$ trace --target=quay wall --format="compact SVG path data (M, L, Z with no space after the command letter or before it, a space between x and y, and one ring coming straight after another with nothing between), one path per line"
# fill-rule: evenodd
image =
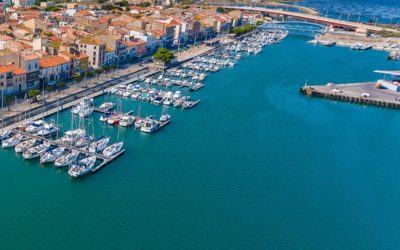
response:
M346 102L363 105L374 106L383 108L396 109L396 110L400 109L400 102L389 100L380 99L368 97L363 97L355 95L351 95L339 93L334 93L317 89L312 86L304 86L299 89L300 94L306 95L306 96L322 98L338 101Z

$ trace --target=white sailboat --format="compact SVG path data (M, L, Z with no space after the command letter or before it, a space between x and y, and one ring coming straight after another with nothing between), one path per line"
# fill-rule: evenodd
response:
M58 147L56 148L51 150L47 152L46 152L40 156L40 163L42 164L46 163L53 162L58 158L64 153L66 149L63 147Z
M80 151L72 150L71 152L67 154L62 156L57 159L56 160L54 165L57 167L65 167L70 166L75 163L75 162L78 158L80 153L78 152Z
M95 156L91 156L83 159L73 164L70 168L68 172L68 174L72 177L78 177L86 174L93 170L97 159Z
M119 142L114 144L113 144L109 146L103 150L103 155L107 157L111 157L117 154L121 151L124 144L123 142Z
M110 140L110 138L108 137L104 137L102 138L101 138L96 141L91 143L88 147L88 152L93 153L98 153L103 151L107 146Z

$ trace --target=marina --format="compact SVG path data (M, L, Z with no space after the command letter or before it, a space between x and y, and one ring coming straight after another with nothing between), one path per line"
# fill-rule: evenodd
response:
M118 142L108 146L110 139L101 137L97 139L89 133L94 123L93 114L97 113L101 115L99 120L105 124L120 128L131 127L145 134L152 134L162 129L171 122L171 116L166 110L170 106L184 110L191 109L200 104L200 99L193 100L190 94L197 91L205 86L204 82L208 74L217 72L226 67L233 68L240 59L247 55L258 54L265 45L278 43L287 36L287 32L279 29L265 30L261 29L240 38L206 53L182 64L168 69L162 72L154 71L119 83L115 86L108 87L62 106L58 106L54 109L22 121L3 131L1 137L4 149L16 147L16 151L21 152L26 160L40 157L40 163L45 164L56 161L58 165L66 166L62 161L67 161L69 167L68 174L72 177L78 177L91 172L95 172L112 162L125 153L124 142ZM71 129L63 134L57 124L59 111L71 109ZM140 116L142 102L147 102L156 106L164 106L159 119L152 115ZM122 99L130 99L139 103L138 115L133 115L134 111L122 112ZM94 98L101 96L106 96L114 95L119 98L115 102L107 101L98 106L94 105ZM43 122L48 115L56 115L57 121ZM74 116L78 120L77 129L74 130ZM43 103L43 111L47 104ZM119 132L116 140L119 141ZM101 145L101 150L96 149Z
M396 62L385 61L386 53L371 50L360 53L341 47L308 46L304 37L289 36L279 44L266 47L256 56L244 54L232 69L227 67L214 74L210 72L204 82L205 88L189 94L196 100L201 99L200 104L189 111L169 107L171 123L155 134L142 133L132 128L119 128L120 139L124 138L125 153L93 174L88 174L82 178L69 178L66 168L57 168L49 164L39 168L39 160L25 160L11 149L0 150L2 162L2 196L6 201L2 206L4 218L1 239L7 248L15 249L27 247L23 242L9 240L17 232L34 248L58 248L61 241L65 248L76 248L77 234L86 236L82 239L82 247L101 249L129 248L180 249L228 248L233 249L258 248L372 249L398 245L398 186L399 169L397 163L398 111L389 109L380 109L315 98L308 98L298 93L306 78L310 84L333 82L371 82L377 79L374 69L398 69ZM123 114L132 110L136 116L140 102L107 94L94 98L96 108L107 102L114 102L118 108L118 99L122 100ZM98 122L101 113L93 112L95 135L104 135L116 142L118 128ZM142 101L141 116L160 115L162 107ZM59 113L60 131L70 130L71 111L67 109ZM312 233L312 237L305 237L300 227ZM113 241L98 238L104 233L108 235ZM209 233L222 225L228 225L216 233ZM49 241L42 241L44 231ZM56 120L56 112L48 118ZM361 195L367 188L371 194ZM107 128L108 134L103 132L103 125ZM384 212L376 212L383 205ZM320 221L332 222L327 226Z

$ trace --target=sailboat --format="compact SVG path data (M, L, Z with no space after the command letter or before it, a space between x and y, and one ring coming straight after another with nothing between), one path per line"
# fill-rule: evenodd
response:
M166 113L167 108L168 107L164 106L162 112L162 114L159 120L161 121L159 122L166 122L170 121L171 116L169 115L171 114Z
M106 148L110 140L110 138L108 137L102 137L100 138L94 142L91 143L88 147L88 152L92 153L96 153L101 152Z
M46 152L47 149L49 149L50 145L46 144L47 143L43 143L28 149L23 153L23 158L27 160L29 159L33 159L38 157L45 152Z
M40 156L40 163L42 164L46 163L53 162L58 158L64 153L66 149L63 147L57 147L47 152Z
M86 174L93 170L97 159L95 156L91 156L83 159L73 164L70 168L68 172L68 174L72 177L78 177Z
M19 134L15 134L15 135L7 139L2 142L2 148L4 149L14 147L20 143L23 138L23 136Z
M57 159L56 160L54 165L57 167L65 167L70 166L76 162L79 157L80 154L79 151L73 150L72 151L64 155L63 155Z
M103 155L107 157L111 157L117 154L121 151L124 144L123 142L119 142L114 144L113 144L109 146L103 150Z
M38 145L39 142L35 139L29 139L31 140L27 140L20 143L15 147L15 152L18 153L22 153L29 148L33 147L37 145Z

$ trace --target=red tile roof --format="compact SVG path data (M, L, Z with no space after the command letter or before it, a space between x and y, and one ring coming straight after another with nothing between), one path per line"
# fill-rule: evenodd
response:
M63 64L68 63L68 60L65 59L59 56L54 56L52 57L44 58L40 59L40 61L39 63L42 68L46 68L53 67Z

